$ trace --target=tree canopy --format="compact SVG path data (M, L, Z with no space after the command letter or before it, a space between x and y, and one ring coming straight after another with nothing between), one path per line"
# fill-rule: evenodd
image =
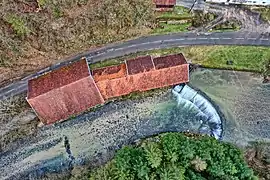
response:
M104 166L91 172L90 177L91 180L104 180L108 179L123 180L141 179L150 180L154 180L158 179L163 180L215 180L253 180L257 179L253 172L246 163L240 150L230 144L217 141L213 138L202 136L191 137L178 133L166 133L143 140L139 145L133 146L128 146L124 147L118 151L112 161L109 162Z

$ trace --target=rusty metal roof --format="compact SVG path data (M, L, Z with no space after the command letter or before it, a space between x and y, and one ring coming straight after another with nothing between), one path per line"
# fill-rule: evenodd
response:
M152 58L149 54L148 56L144 56L133 59L128 60L126 61L128 73L129 75L145 72L149 71L154 69L153 60L152 62Z
M127 71L126 64L122 64L118 65L112 66L96 69L95 68L92 72L93 77L96 82L99 81L104 80L108 80L123 77L127 75Z
M85 59L83 59L68 65L60 68L50 72L37 78L30 80L28 86L28 96L27 100L33 108L41 120L45 124L49 124L60 120L64 120L68 118L72 115L80 113L96 105L104 103L104 100L101 95L89 71L88 65Z
M35 97L50 91L54 89L59 88L66 85L77 81L90 75L88 67L88 65L85 59L82 59L82 60L75 62L71 64L50 72L28 81L28 99L31 98Z
M130 73L124 76L118 78L110 79L105 79L98 81L96 79L96 83L104 99L107 99L124 95L126 95L132 92L139 91L144 91L152 89L164 87L181 83L189 82L189 66L186 62L185 57L181 54L176 55L170 55L158 58L154 58L156 63L154 63L157 67L153 66L152 59L148 57L144 59L142 56L137 62L133 60L131 61L126 61L127 63L127 68ZM128 62L133 62L129 64ZM138 65L135 64L138 62Z
M184 56L182 55L184 54L177 54L173 55L170 55L159 57L154 58L153 61L156 69L159 69L166 68L179 65L186 64L187 62Z

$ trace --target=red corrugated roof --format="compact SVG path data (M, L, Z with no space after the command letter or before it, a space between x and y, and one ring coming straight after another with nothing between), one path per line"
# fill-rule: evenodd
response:
M153 2L157 5L175 5L176 4L176 0L153 0Z
M108 80L123 77L127 75L127 73L126 64L121 64L119 65L107 67L96 69L95 68L92 72L92 74L96 82L99 81L104 80Z
M140 57L133 59L131 59L126 61L128 72L129 75L145 72L149 71L154 69L154 67L153 63L152 58L151 56L142 56L144 57Z
M163 68L163 69L140 73L133 75L129 75L126 77L119 78L110 80L99 81L96 83L104 99L107 99L120 96L129 94L133 92L140 91L144 91L152 89L159 88L182 83L185 83L189 81L189 65L187 64L182 64L184 65L173 66L175 67Z
M174 54L176 55L171 55L159 57L154 58L153 61L156 68L157 69L167 68L170 67L180 65L188 63L187 62L184 56L182 55L184 54Z
M60 120L64 120L68 118L73 115L80 113L96 105L104 103L104 100L101 95L97 88L95 83L91 76L84 78L72 83L59 88L54 89L46 93L41 95L34 98L28 99L29 104L32 106L40 119L44 124L50 124Z
M99 80L99 81L95 80L100 91L104 99L107 99L124 95L126 95L132 92L139 91L143 91L158 88L164 87L181 83L188 82L189 80L189 66L186 62L185 57L182 54L174 55L165 56L160 58L156 58L156 63L157 67L148 68L150 70L146 71L142 71L142 69L148 69L140 67L150 67L148 66L144 66L139 64L139 68L133 64L127 64L127 68L128 68L130 72L135 72L119 78ZM149 60L147 60L147 64L149 64Z
M88 67L88 65L85 59L80 60L69 65L65 66L34 79L28 81L28 99L35 97L50 91L54 89L58 88L79 80L90 75Z
M49 124L57 121L66 119L70 116L84 111L96 105L104 103L104 100L101 95L89 71L88 65L86 60L81 60L74 63L48 73L39 77L35 79L30 80L28 86L28 96L27 100L33 108L41 120L45 124Z

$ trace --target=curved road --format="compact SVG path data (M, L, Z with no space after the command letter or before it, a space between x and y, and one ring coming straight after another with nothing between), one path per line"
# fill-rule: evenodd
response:
M20 80L0 89L0 99L4 99L8 97L22 93L27 91L27 81L32 78L75 61L82 57L86 57L89 64L93 63L107 59L121 56L132 53L154 49L158 49L165 48L182 46L199 45L241 45L264 46L270 46L270 36L254 32L244 32L229 32L205 34L187 33L180 33L164 35L160 35L143 37L136 39L117 44L111 44L99 49L85 52L77 55L68 59L64 62L56 64L50 67L48 67L34 74L28 76Z

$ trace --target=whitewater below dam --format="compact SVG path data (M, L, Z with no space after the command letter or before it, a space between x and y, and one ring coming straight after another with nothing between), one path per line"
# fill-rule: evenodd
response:
M70 120L53 125L43 127L38 129L34 136L28 136L14 143L9 150L0 153L0 179L36 179L43 176L48 173L69 171L70 166L81 166L85 164L98 165L106 162L114 155L115 151L124 145L132 143L138 139L156 134L162 132L172 131L201 133L213 136L217 139L230 142L240 146L245 146L249 141L270 139L270 86L265 84L261 84L261 79L258 75L250 73L216 70L199 69L191 74L190 79L190 83L187 87L182 85L156 93L142 99L116 101L110 102L94 111L86 113ZM68 138L73 159L67 154L64 145L64 135Z

